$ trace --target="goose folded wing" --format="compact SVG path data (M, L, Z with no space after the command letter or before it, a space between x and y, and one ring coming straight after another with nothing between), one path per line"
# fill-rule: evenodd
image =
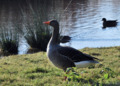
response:
M82 61L91 60L98 59L96 58L91 56L83 53L78 50L75 49L70 47L62 47L58 49L59 54L63 55L69 58L74 62L78 62Z

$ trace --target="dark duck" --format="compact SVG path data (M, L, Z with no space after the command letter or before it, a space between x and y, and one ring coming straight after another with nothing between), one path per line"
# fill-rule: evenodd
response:
M117 20L106 20L106 18L104 18L102 19L103 23L103 28L109 27L113 27L117 26Z

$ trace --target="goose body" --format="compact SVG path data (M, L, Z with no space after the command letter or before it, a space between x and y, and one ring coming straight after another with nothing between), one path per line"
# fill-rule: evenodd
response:
M48 21L43 23L50 25L54 28L51 39L50 40L47 47L47 55L50 60L53 64L59 68L63 69L65 72L67 68L70 67L76 67L80 68L87 67L96 63L99 63L94 59L98 59L97 58L90 56L79 51L71 47L61 46L58 41L59 27L59 23L55 20L51 20L53 21Z
M106 18L104 18L102 19L103 23L103 28L109 27L113 27L117 26L117 20L106 20Z

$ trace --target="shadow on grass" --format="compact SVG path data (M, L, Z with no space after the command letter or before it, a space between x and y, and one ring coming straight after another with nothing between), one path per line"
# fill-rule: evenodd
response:
M27 71L26 74L29 73L48 73L49 71L45 69L41 68L38 68L37 66L37 68L30 70Z
M120 82L116 82L118 83L112 84L113 83L106 84L102 84L102 86L120 86ZM99 86L99 85L98 84L98 86Z

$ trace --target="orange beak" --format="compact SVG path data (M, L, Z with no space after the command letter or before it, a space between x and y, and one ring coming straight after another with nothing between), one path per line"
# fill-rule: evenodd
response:
M47 21L42 23L47 24L48 24L49 26L50 22L51 21Z

